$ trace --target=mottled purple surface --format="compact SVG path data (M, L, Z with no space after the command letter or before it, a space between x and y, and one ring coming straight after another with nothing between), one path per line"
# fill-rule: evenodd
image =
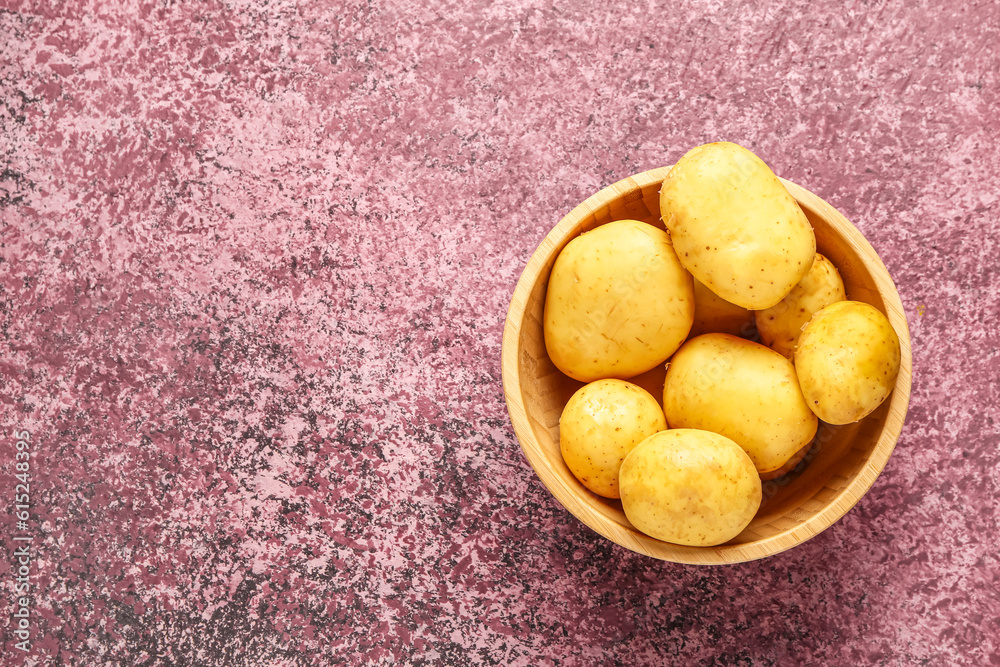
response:
M7 2L0 16L0 160L2 378L0 457L3 664L156 665L793 665L1000 665L1000 525L1000 446L998 225L1000 4L980 3L655 3L325 2L306 0ZM837 207L867 235L897 281L912 331L915 373L909 418L895 453L871 492L842 520L806 544L769 560L729 567L699 568L654 561L609 544L558 506L524 460L510 426L500 383L500 345L507 303L526 260L556 221L591 192L633 173L671 163L696 143L735 140ZM15 428L31 432L31 651L14 648L15 534Z

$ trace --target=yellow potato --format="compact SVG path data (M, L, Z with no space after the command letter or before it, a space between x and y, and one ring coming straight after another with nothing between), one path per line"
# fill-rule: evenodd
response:
M619 471L622 461L636 445L650 435L666 428L666 422L661 408L652 395L636 385L618 379L605 379L588 384L577 391L566 404L560 419L560 447L564 461L577 479L592 492L607 498L619 498Z
M870 305L855 301L840 301L817 312L801 334L795 356L795 365L801 389L808 405L819 418L830 424L846 424L861 420L877 408L891 392L895 384L900 365L900 349L898 337L885 315Z
M669 172L660 191L661 215L671 235L671 241L681 263L691 274L724 300L752 310L769 308L779 302L808 272L816 252L815 237L810 223L797 203L766 164L751 152L735 144L722 142L699 146L686 153Z
M707 431L681 429L660 432L649 437L635 447L622 464L620 473L621 499L626 516L635 527L654 538L682 545L709 546L721 544L737 536L752 520L762 501L762 485L753 464L745 452L730 439Z
M548 283L543 322L545 343L550 358L557 368L570 377L585 382L611 377L626 379L642 373L665 361L686 338L692 324L694 307L691 277L681 266L665 232L648 224L631 219L605 224L570 241L556 258Z
M820 254L816 254L815 259L809 272L782 301L768 309L754 312L757 330L762 342L791 360L803 328L810 320L815 313L829 305L846 299L844 284L836 268L827 258Z
M812 442L810 442L793 455L783 466L775 470L765 473L759 473L761 481L767 481L781 477L794 471L803 460L812 448Z
M694 337L706 333L725 333L737 336L748 336L754 332L754 313L740 306L726 301L718 296L695 278L693 289L695 304L694 322L689 337Z
M759 473L767 474L780 468L814 437L819 422L805 402L791 362L771 349L756 343L724 334L707 334L686 342L671 359L664 386L664 411L669 427L703 429L724 435L737 443L746 451Z

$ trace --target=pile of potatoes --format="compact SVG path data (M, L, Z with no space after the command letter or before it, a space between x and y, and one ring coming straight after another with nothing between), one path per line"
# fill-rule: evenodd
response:
M570 241L555 260L547 289L543 324L546 349L557 369L586 384L567 402L560 419L560 449L568 468L593 494L619 499L633 526L655 538L682 545L711 546L732 540L753 520L762 500L762 482L790 471L806 453L821 421L842 425L863 419L882 403L894 387L900 363L899 339L884 314L868 304L848 300L837 268L816 250L814 231L801 208L763 161L735 143L712 143L688 151L667 174L660 191L660 211L666 230L633 219L607 223ZM667 362L662 408L649 392L627 380ZM743 338L756 330L760 343Z

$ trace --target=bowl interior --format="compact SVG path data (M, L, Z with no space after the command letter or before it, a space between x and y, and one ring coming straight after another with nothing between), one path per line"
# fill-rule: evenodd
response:
M620 502L595 495L578 482L565 465L559 450L559 417L568 399L582 384L561 373L550 361L545 349L542 321L548 275L558 253L570 239L601 224L622 219L637 219L661 228L658 190L668 168L641 173L599 192L568 214L542 243L527 266L513 298L504 339L504 383L512 421L527 458L543 482L564 506L597 532L634 551L667 560L692 563L722 563L752 560L785 550L825 529L857 502L882 470L901 430L909 394L910 370L910 340L898 294L881 260L860 233L834 209L814 195L790 182L783 181L814 227L819 252L827 256L840 270L849 299L867 302L886 313L900 338L902 357L901 371L894 392L875 412L856 424L836 427L822 423L803 463L785 476L763 483L764 498L757 516L741 534L723 546L704 548L685 547L657 541L636 530L625 516ZM665 367L659 367L633 380L661 401Z

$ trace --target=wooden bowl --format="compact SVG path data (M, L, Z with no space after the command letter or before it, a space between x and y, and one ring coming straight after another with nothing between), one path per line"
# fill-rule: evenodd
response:
M838 520L866 493L885 466L900 433L908 405L911 377L911 347L907 324L899 295L882 261L861 233L842 215L817 196L788 181L781 180L798 202L815 229L818 250L839 268L849 299L867 302L885 313L898 335L901 348L901 367L893 393L875 412L858 423L835 427L821 422L813 445L795 471L763 483L764 500L753 522L735 539L717 547L688 547L662 542L637 531L625 516L620 502L596 496L577 481L563 462L559 445L559 417L569 397L582 385L558 371L547 356L542 327L543 309L550 270L559 252L574 237L601 224L622 219L636 219L661 227L658 192L669 168L660 168L635 175L605 188L572 210L546 237L530 259L516 287L505 324L502 354L503 385L512 423L526 457L546 487L565 508L600 535L635 552L670 561L695 564L721 564L743 562L773 555L806 541ZM658 368L633 380L661 400L665 369Z

